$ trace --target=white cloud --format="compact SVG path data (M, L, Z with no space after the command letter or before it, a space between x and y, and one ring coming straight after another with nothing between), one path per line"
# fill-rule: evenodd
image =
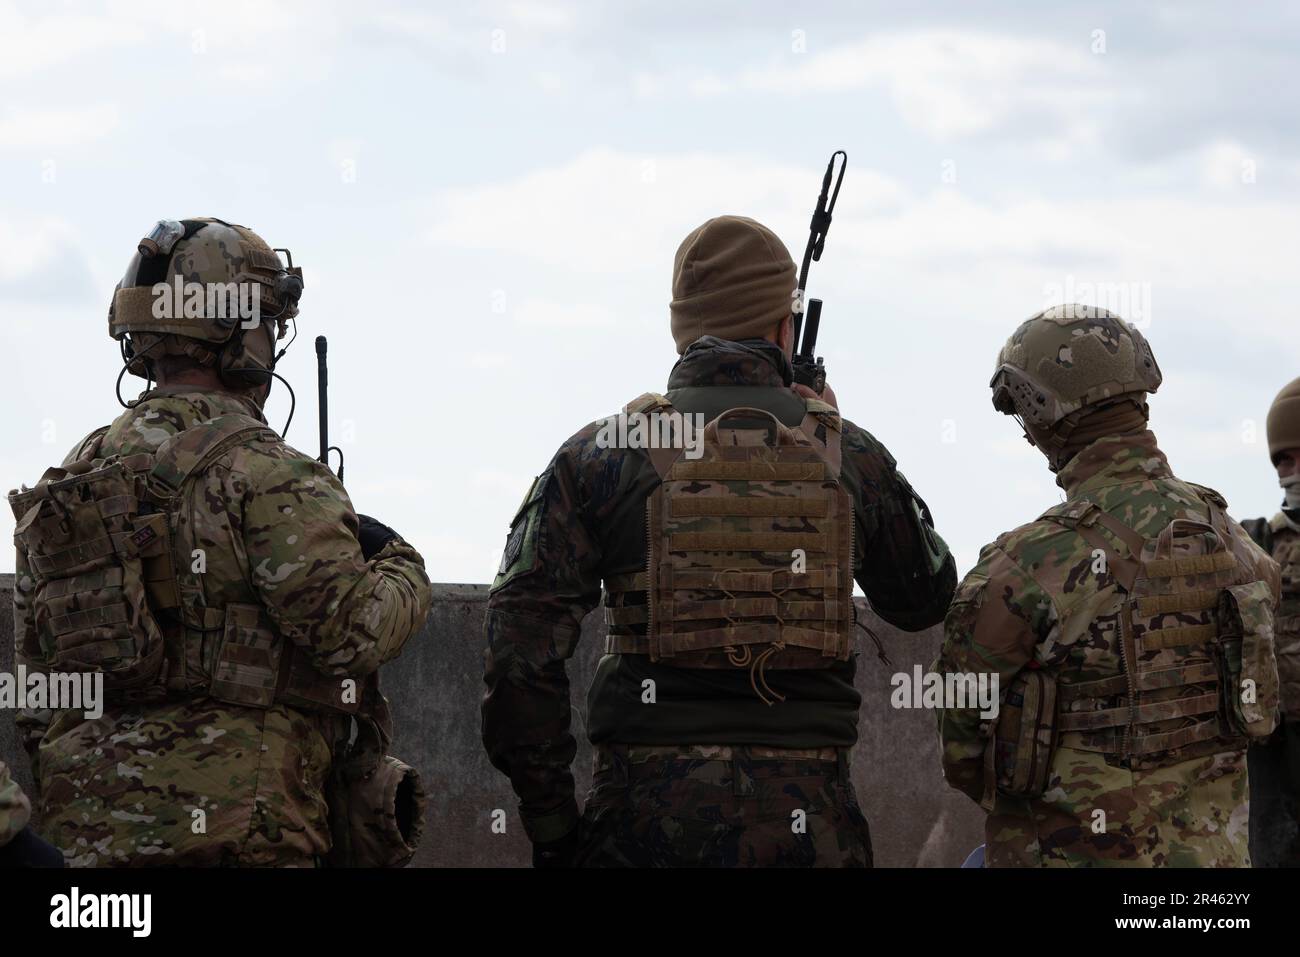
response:
M608 308L583 302L553 301L529 298L513 311L513 319L523 325L550 328L593 328L609 326L614 323L614 316Z
M0 217L0 284L8 284L54 264L59 255L71 247L75 247L75 231L66 223L55 218L41 217L21 220Z
M84 144L104 137L117 127L120 119L116 105L104 104L99 106L68 110L42 110L38 111L10 108L0 120L0 147L13 148L50 148Z
M1220 190L1230 190L1253 185L1257 182L1259 158L1237 142L1217 141L1206 146L1200 152L1202 182L1207 186Z
M443 191L435 196L429 218L435 225L429 235L434 241L460 247L513 253L551 265L591 274L620 275L652 264L656 273L667 274L672 252L685 234L709 216L729 212L744 213L764 221L793 240L805 227L823 170L764 162L751 157L698 154L637 155L600 147L586 151L566 163L493 184ZM837 221L889 206L899 200L903 192L891 178L869 170L855 169L837 208Z
M512 20L522 26L535 29L554 30L563 30L572 26L576 17L576 10L569 5L545 2L538 0L518 0L508 4L507 9Z
M27 75L69 62L83 61L95 52L118 46L142 43L148 39L148 31L140 24L123 22L119 19L80 14L61 14L34 17L25 15L14 2L0 3L0 77L8 78Z
M950 30L921 30L878 34L820 52L782 57L761 68L743 69L726 77L690 68L660 75L637 74L634 87L640 96L659 96L675 88L703 98L744 91L753 91L797 97L880 88L888 92L904 121L939 140L999 131L1025 120L1029 129L1019 129L1052 144L1093 142L1098 134L1091 113L1117 101L1121 95L1107 80L1098 58L1089 53L1085 35L1076 46L1039 38Z

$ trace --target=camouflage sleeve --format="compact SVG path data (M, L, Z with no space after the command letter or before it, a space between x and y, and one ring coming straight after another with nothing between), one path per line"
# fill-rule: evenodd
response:
M284 447L273 450L249 476L243 516L243 539L252 580L266 611L280 630L302 648L318 669L328 674L365 676L396 655L423 624L431 605L431 588L420 554L400 538L390 542L367 562L357 539L358 520L346 492L328 467Z
M941 622L956 587L955 561L935 528L929 509L896 467L893 457L865 431L846 422L844 436L845 468L855 502L855 577L875 612L891 624L908 631L918 631Z
M962 580L946 617L944 643L931 670L941 675L990 673L996 676L1000 705L1013 678L1035 657L1040 640L1048 635L1056 616L1050 597L999 546L986 546L976 567ZM986 738L978 704L968 708L939 710L938 715L942 766L947 782L979 802L983 793L983 763Z
M543 844L565 836L579 821L570 766L577 748L570 730L570 690L565 664L577 648L582 618L598 604L600 596L600 543L589 527L571 439L533 483L512 522L498 576L493 585L485 621L486 653L485 680L487 687L482 706L482 735L492 764L509 777L520 800L520 815L530 840Z

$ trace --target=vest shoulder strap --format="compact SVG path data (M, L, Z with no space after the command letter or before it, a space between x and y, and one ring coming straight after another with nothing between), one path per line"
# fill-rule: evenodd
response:
M835 479L839 480L842 464L842 419L837 409L821 400L804 397L805 416L798 428L807 438L822 456ZM819 430L824 438L818 437Z
M623 410L624 414L646 414L659 410L673 411L672 403L664 395L653 392L646 392L626 404ZM660 447L645 449L647 455L661 482L665 479L674 464L683 452L685 448Z
M1039 519L1054 522L1074 531L1095 549L1101 550L1106 557L1107 567L1113 578L1126 592L1130 592L1142 569L1142 556L1146 542L1145 537L1116 518L1088 499L1079 499L1059 504L1045 511ZM1124 550L1116 549L1116 542L1122 543ZM1109 538L1101 529L1109 533Z
M88 434L77 447L75 451L68 456L63 463L65 467L76 462L86 462L99 458L104 438L111 426L103 426Z
M1198 495L1209 505L1215 506L1219 509L1227 509L1228 505L1227 500L1220 493L1213 489L1208 487L1189 482L1188 485L1197 491Z
M646 413L662 407L671 407L671 403L664 395L653 392L646 392L626 404L623 411L627 413Z
M217 458L232 447L255 437L280 438L268 425L242 413L234 413L220 416L173 435L160 446L155 454L155 463L150 475L151 482L155 483L173 495L183 488L190 478L202 473Z

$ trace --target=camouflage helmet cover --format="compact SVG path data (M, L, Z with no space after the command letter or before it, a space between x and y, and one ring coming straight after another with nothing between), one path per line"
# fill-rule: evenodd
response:
M302 285L301 268L284 265L276 251L251 229L214 218L200 217L160 223L139 245L114 293L109 315L110 336L117 340L133 335L135 354L161 344L163 353L182 353L215 359L215 350L205 350L202 345L221 347L249 326L239 307L255 305L260 324L266 326L268 343L284 336L289 321L297 315ZM175 292L192 299L197 287L198 307L183 308ZM132 363L131 372L143 376L148 373L144 363ZM170 308L160 309L160 297L171 296ZM260 353L266 350L262 343L248 343Z
M1300 377L1285 386L1274 399L1267 416L1266 429L1270 459L1276 464L1280 454L1290 449L1300 448Z
M1081 408L1124 394L1156 392L1163 379L1151 349L1143 335L1123 319L1102 308L1066 303L1043 311L1022 323L1001 349L990 385L995 409L1006 414L1017 414L1026 422L1040 428L1050 428Z

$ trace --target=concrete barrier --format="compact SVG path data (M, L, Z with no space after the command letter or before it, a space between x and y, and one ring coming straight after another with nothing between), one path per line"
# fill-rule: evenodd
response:
M531 856L508 781L490 766L480 742L479 706L482 695L482 623L488 588L482 585L436 585L434 607L420 635L410 643L402 656L383 670L383 686L392 703L397 729L393 752L422 771L430 801L423 844L413 866L527 866ZM958 866L973 847L982 842L982 814L974 804L945 785L940 770L933 712L890 708L890 675L933 661L940 639L939 628L915 634L900 632L879 620L860 604L861 619L879 635L891 664L880 663L870 642L863 643L857 682L864 701L852 768L855 785L871 826L878 867ZM590 782L590 748L586 741L586 692L602 642L603 617L595 612L584 621L582 642L570 668L575 735L579 743L575 772L581 797ZM13 712L0 712L0 758L10 765L24 788L31 791L27 762L16 743ZM8 615L0 617L0 671L13 672L13 621ZM0 574L0 604L12 606L12 576ZM507 811L506 834L492 833L493 811Z

